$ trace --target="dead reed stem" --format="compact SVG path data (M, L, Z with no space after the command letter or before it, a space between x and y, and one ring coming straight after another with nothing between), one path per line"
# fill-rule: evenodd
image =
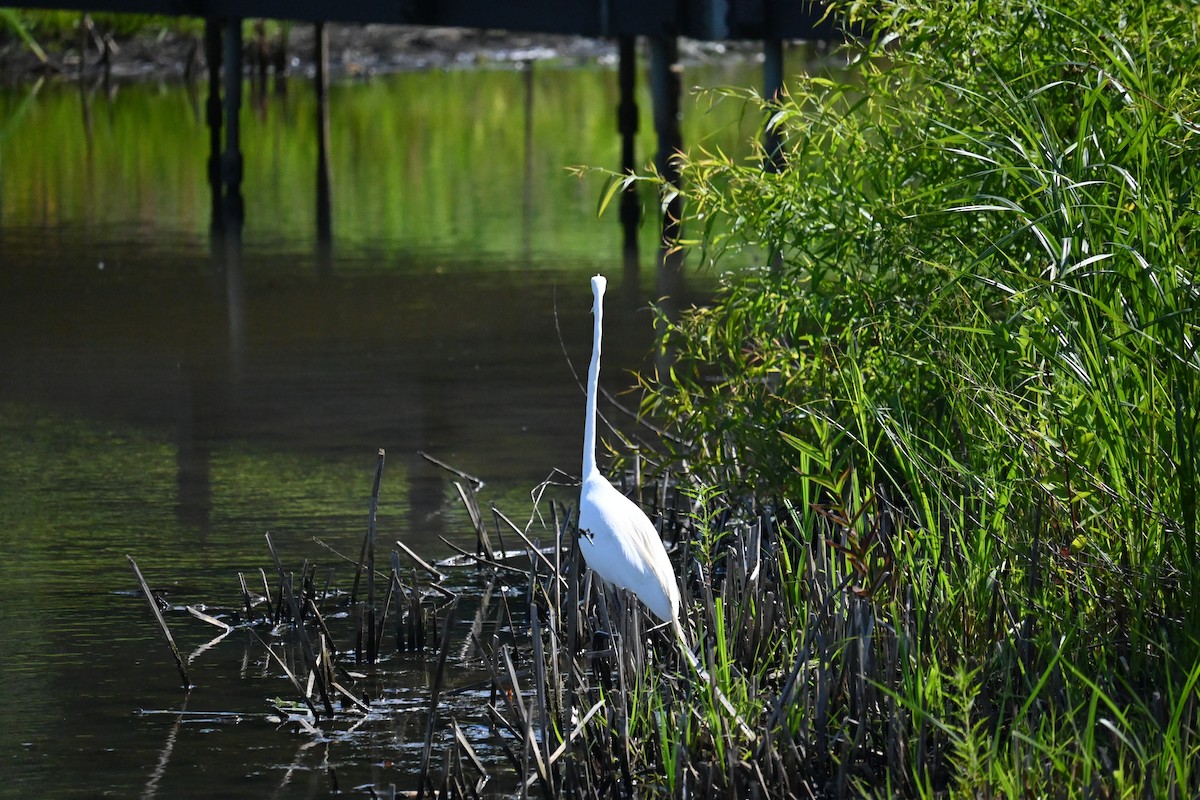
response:
M307 632L303 623L302 607L293 592L291 579L285 573L269 532L265 537L280 579L282 591L292 612L294 627L306 664L315 678L327 716L332 716L334 711L325 680Z
M429 782L429 767L433 735L437 724L439 699L443 687L446 658L449 648L449 638L452 627L451 618L458 599L452 601L447 609L438 651L438 656L430 692L430 701L421 760L421 765L418 786L418 799L422 796Z
M132 556L126 555L141 589L149 604L152 612L163 634L174 659L182 681L182 687L189 690L192 685L189 678L185 663L180 653L164 617L158 606L155 597L144 578L136 562Z

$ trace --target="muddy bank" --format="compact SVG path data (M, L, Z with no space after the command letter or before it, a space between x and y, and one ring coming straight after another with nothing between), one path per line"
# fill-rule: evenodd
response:
M471 29L405 26L329 24L330 72L334 79L414 70L489 67L513 67L540 60L579 65L616 60L613 40ZM44 60L23 41L7 33L0 41L0 81L16 83L43 78L76 79L81 75L105 75L118 80L186 80L205 68L203 37L201 32L151 28L132 36L116 36L94 25L71 42L43 42ZM243 57L245 69L302 76L313 72L314 26L303 22L287 26L257 24L244 40ZM685 64L735 57L756 57L761 46L753 42L721 43L681 40L680 55Z

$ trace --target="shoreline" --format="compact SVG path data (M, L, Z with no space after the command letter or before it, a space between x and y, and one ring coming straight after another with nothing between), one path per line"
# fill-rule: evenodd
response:
M433 69L522 68L529 63L552 62L569 66L617 64L616 40L559 35L458 28L328 23L330 79L337 80ZM92 27L88 32L82 75L79 40L69 43L61 40L44 44L45 61L16 36L0 42L0 84L11 86L44 80L79 81L94 77L120 81L185 81L199 78L206 70L202 33L165 28L119 37ZM248 74L311 77L314 73L315 26L306 22L282 26L274 22L269 33L261 23L243 41L243 70ZM761 58L761 43L750 41L708 42L680 38L679 61L686 66L734 58Z

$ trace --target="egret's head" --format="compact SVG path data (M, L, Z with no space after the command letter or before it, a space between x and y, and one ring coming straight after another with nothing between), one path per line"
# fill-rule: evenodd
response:
M606 288L606 278L602 275L598 274L591 278L591 286L593 295L597 303L602 299Z

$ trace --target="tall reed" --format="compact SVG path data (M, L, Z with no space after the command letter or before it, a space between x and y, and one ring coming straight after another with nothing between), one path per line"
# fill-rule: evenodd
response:
M664 324L665 344L678 357L670 372L647 379L647 411L664 416L687 443L672 453L703 482L767 503L781 496L817 513L801 531L835 516L844 532L836 553L857 566L844 603L868 603L867 619L837 633L820 655L849 677L867 653L893 658L891 672L866 677L895 712L868 723L853 703L843 711L867 728L824 741L835 761L846 744L887 731L891 788L922 797L950 790L993 796L1196 792L1197 716L1194 674L1200 667L1200 555L1196 541L1197 262L1195 168L1200 151L1194 71L1200 64L1200 20L1189 3L1153 2L1132 9L1083 0L1060 3L932 1L919 8L893 2L841 7L876 32L860 53L854 83L819 75L797 78L771 119L787 143L789 169L778 174L702 152L682 161L694 243L704 257L732 267L714 304ZM822 721L821 701L793 726ZM771 266L745 266L765 252L779 254Z

